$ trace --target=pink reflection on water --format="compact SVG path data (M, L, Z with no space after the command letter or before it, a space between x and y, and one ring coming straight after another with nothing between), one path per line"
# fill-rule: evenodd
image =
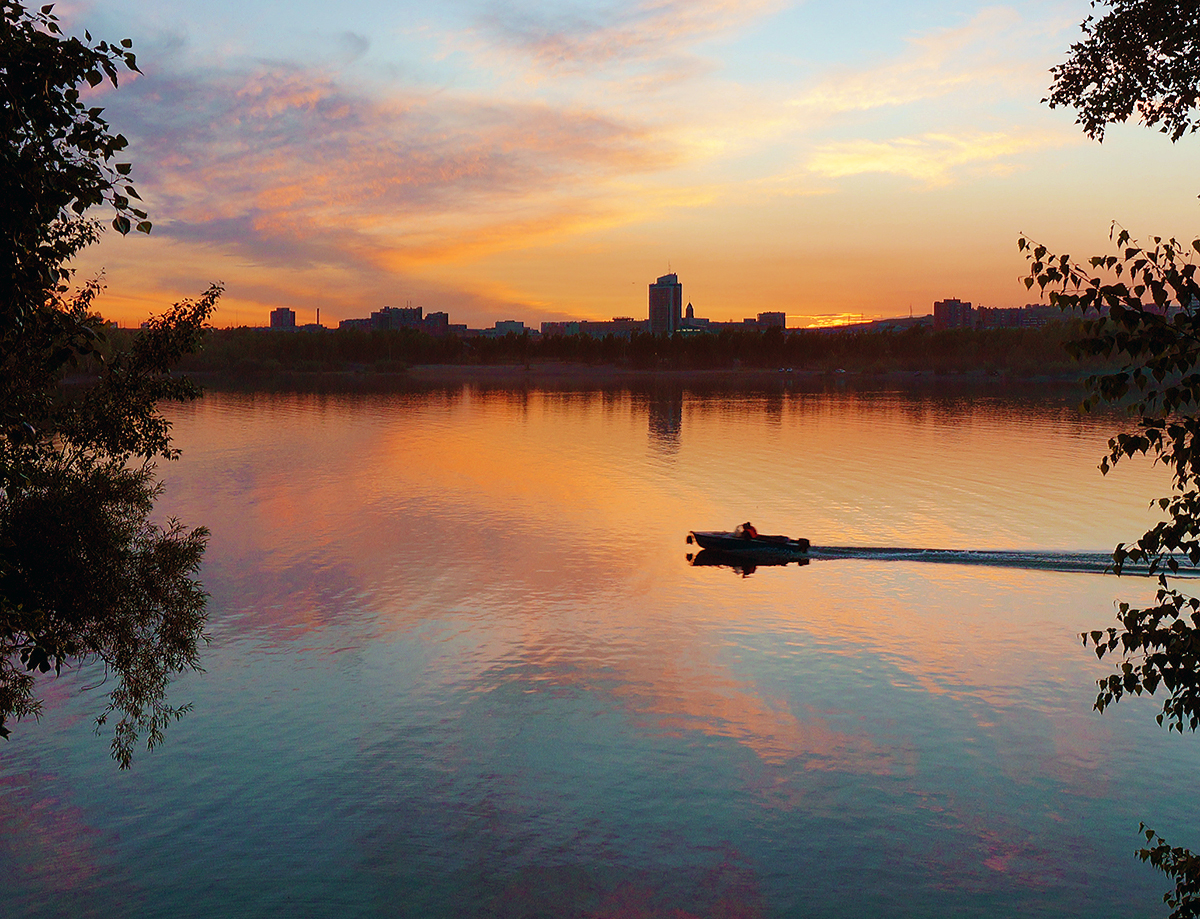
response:
M584 870L574 866L528 868L520 872L497 897L492 914L499 918L535 915L578 915L587 919L758 919L769 914L757 874L744 858L734 851L726 851L715 866L699 870L679 871L679 876L656 879L648 876L610 881L605 880L602 871Z
M19 773L0 777L0 849L22 883L51 896L71 891L82 892L92 887L103 870L100 865L102 845L99 832L90 825L83 809L47 789L55 783L53 776L34 773Z
M732 739L754 751L761 761L767 765L798 761L804 769L832 770L862 774L891 774L904 762L904 752L881 748L867 731L848 733L832 727L830 722L810 710L800 718L781 702L772 703L749 685L740 685L716 673L684 675L665 673L651 685L640 685L648 693L627 700L634 717L646 730L682 736L686 731Z

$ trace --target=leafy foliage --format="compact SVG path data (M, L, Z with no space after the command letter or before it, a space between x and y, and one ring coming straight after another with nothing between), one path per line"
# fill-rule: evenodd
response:
M1100 468L1105 473L1123 458L1148 454L1171 470L1174 493L1155 502L1168 515L1131 545L1121 544L1113 552L1114 568L1119 574L1128 562L1147 564L1151 572L1177 573L1181 564L1200 565L1200 421L1195 412L1200 403L1200 292L1195 265L1178 241L1156 238L1148 249L1132 242L1127 231L1114 228L1113 237L1120 254L1092 257L1085 267L1021 238L1018 244L1031 261L1026 286L1052 287L1049 300L1060 308L1083 315L1082 337L1068 346L1075 354L1118 359L1116 369L1088 377L1085 411L1103 404L1121 405L1137 419L1136 430L1111 437ZM1155 692L1160 685L1170 693L1160 719L1176 730L1200 726L1200 602L1168 587L1164 577L1156 606L1141 611L1122 603L1119 618L1123 629L1085 634L1099 656L1121 649L1127 657L1120 674L1102 681L1096 707L1099 711L1129 693ZM1200 252L1200 239L1192 250Z
M1105 6L1109 11L1097 19L1090 16L1080 25L1086 39L1071 46L1069 60L1051 69L1054 80L1048 100L1051 107L1070 106L1078 110L1077 121L1089 137L1102 141L1106 125L1125 122L1136 112L1143 123L1170 135L1173 141L1200 128L1196 112L1200 94L1200 8L1194 0L1093 0L1092 7Z
M1099 680L1094 708L1100 712L1127 696L1166 692L1157 722L1179 732L1200 727L1200 599L1171 588L1167 579L1184 565L1200 566L1200 294L1195 257L1200 251L1200 238L1187 246L1157 237L1145 248L1114 226L1112 235L1118 254L1093 257L1084 266L1021 238L1018 245L1030 261L1026 287L1051 288L1050 302L1083 315L1082 337L1070 346L1077 355L1117 359L1115 369L1089 377L1085 410L1104 404L1123 406L1137 421L1135 430L1114 435L1099 468L1105 473L1120 460L1148 454L1172 472L1173 494L1151 502L1167 515L1131 545L1119 544L1113 552L1113 566L1118 575L1129 562L1145 564L1160 575L1155 604L1142 609L1120 602L1117 617L1120 627L1083 633L1083 643L1092 646L1099 658L1120 653L1117 671ZM1200 856L1169 844L1143 826L1150 847L1139 850L1138 856L1166 873L1177 885L1164 898L1175 919L1200 916Z
M64 37L49 5L32 14L11 0L1 0L0 67L2 93L0 148L0 284L0 736L10 736L9 722L38 715L37 675L96 660L115 681L97 726L116 714L112 752L127 767L139 735L156 745L166 724L183 713L165 703L165 690L173 674L198 666L198 646L203 634L205 595L195 579L207 535L203 528L189 531L173 520L160 527L149 519L159 489L153 476L155 460L175 458L167 422L156 409L160 400L195 398L198 388L169 374L183 355L197 349L222 288L213 285L200 299L177 304L122 347L115 346L92 307L102 285L96 280L71 293L69 260L100 234L100 224L86 215L95 204L111 207L117 232L152 229L129 181L131 165L113 161L128 141L111 132L100 108L86 105L87 91L138 67L127 39L118 46ZM80 378L66 386L68 373Z
M1172 847L1153 830L1141 823L1140 828L1150 845L1137 850L1138 856L1176 880L1176 887L1163 895L1163 900L1172 910L1171 919L1197 919L1200 915L1200 857L1181 847Z
M0 108L0 200L6 204L0 211L0 308L20 314L43 304L45 292L70 279L66 262L98 237L99 223L83 215L93 206L107 203L113 210L112 225L118 232L151 231L146 212L134 204L141 199L130 179L131 164L115 159L129 145L125 136L111 131L100 107L88 104L88 97L106 81L116 87L120 71L139 72L128 38L116 45L64 36L51 5L31 13L15 0L0 0L0 87L4 104Z

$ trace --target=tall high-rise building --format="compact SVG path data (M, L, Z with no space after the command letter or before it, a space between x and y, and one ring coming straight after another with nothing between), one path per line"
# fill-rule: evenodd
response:
M281 307L270 312L270 328L275 329L295 330L296 326L296 318L294 310L285 307Z
M677 275L673 273L658 278L656 282L649 285L649 325L651 334L672 334L682 328L682 286L678 281Z

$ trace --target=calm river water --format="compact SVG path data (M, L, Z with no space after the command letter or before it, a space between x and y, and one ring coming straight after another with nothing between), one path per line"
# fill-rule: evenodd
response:
M1107 671L1078 640L1079 631L1109 625L1117 597L1142 602L1154 592L1147 580L1052 570L1065 553L1106 550L1141 533L1166 479L1148 464L1097 472L1113 419L1080 420L1066 399L891 392L509 391L468 387L390 395L215 395L169 411L185 458L163 468L162 512L213 530L203 575L212 600L206 670L177 682L171 700L196 706L159 747L120 773L89 724L102 705L91 670L48 684L46 715L0 747L0 912L9 917L770 917L1117 916L1162 914L1166 879L1134 859L1142 819L1174 843L1200 845L1200 740L1157 728L1154 701L1126 701L1102 716L1091 711L1095 679ZM688 564L687 531L731 528L741 521L850 550L849 556L745 572ZM859 547L1006 550L1029 557L1020 567L999 567L986 552L939 564L856 555Z

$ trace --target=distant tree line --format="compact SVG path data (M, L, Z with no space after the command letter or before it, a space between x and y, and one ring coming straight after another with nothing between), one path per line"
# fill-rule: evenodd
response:
M344 372L397 373L417 364L495 365L558 362L616 366L642 370L792 369L798 371L989 373L1025 376L1078 374L1081 366L1065 352L1064 344L1077 336L1069 323L1055 323L1043 327L987 330L910 328L902 331L759 330L727 330L716 334L660 336L638 333L631 337L541 336L511 334L492 338L435 337L416 330L346 330L291 333L247 328L211 331L202 351L185 359L184 371L245 378L298 373Z

